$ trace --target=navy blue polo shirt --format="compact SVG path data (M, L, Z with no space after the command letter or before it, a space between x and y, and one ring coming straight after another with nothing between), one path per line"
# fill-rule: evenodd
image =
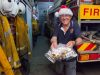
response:
M72 41L81 36L79 35L81 34L79 25L75 22L72 21L71 20L70 25L68 29L64 34L64 31L61 29L62 25L63 24L55 25L53 36L56 36L57 38L58 43L66 44L70 41Z

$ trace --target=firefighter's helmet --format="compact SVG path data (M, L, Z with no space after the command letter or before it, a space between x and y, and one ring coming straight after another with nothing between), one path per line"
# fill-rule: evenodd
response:
M12 11L14 0L1 0L1 6L2 6L1 10L2 14L5 14L3 15L7 14Z
M9 16L15 17L18 13L19 7L18 9L18 4L15 2L14 1L12 10L9 14Z
M25 12L25 5L21 2L18 3L19 10L19 14L24 14Z

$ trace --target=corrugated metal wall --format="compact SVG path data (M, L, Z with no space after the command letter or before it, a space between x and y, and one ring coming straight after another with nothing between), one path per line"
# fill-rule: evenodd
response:
M31 48L32 51L32 9L28 8L30 7L26 5L26 20L29 27L28 31L29 37Z

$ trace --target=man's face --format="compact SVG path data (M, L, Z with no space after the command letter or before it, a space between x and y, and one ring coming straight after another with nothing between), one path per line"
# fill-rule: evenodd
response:
M67 15L60 15L60 20L63 25L68 25L69 24L72 17L73 16Z

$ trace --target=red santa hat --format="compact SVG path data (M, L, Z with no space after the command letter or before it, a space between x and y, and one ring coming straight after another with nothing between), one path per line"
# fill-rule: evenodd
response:
M73 16L73 13L70 8L69 9L66 5L62 5L59 10L60 11L55 12L55 16L58 17L61 15L66 14L72 16Z

